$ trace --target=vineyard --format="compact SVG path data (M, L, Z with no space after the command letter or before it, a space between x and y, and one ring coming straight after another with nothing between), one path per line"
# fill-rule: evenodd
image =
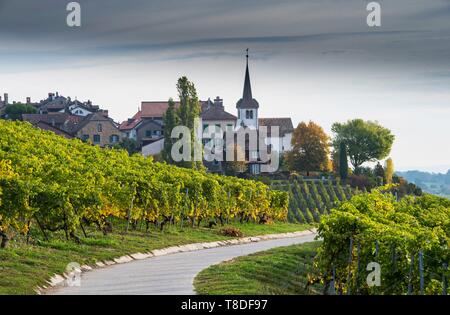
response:
M289 204L288 219L290 222L307 223L319 223L322 215L327 214L340 202L346 201L359 192L349 186L343 186L338 180L334 185L332 181L305 181L298 177L297 179L272 181L271 188L287 191L289 195Z
M319 229L319 236L324 239L315 262L318 273L310 279L311 283L322 282L327 292L342 294L447 294L448 264L450 260L450 200L430 195L426 195L418 197L408 196L399 201L387 190L380 188L371 193L359 194L347 202L341 204L322 220ZM374 263L380 265L379 282L367 282L369 271L374 271Z
M271 190L264 183L210 174L203 171L191 170L154 162L139 155L129 156L125 150L104 149L86 144L79 140L69 140L46 131L36 129L27 123L1 121L0 126L0 234L2 247L6 246L11 236L18 233L26 235L35 225L47 240L52 232L64 231L66 238L78 241L81 233L85 234L85 226L96 226L105 234L111 231L116 220L126 221L126 229L144 223L148 229L153 226L162 230L166 224L179 226L224 223L231 221L252 222L265 222L269 220L283 220L287 217L288 196L286 192Z

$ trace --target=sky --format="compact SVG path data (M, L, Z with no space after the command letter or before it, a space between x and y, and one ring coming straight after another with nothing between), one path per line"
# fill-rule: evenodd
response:
M260 104L259 117L291 117L295 126L300 122L312 120L319 124L332 136L331 127L333 123L355 118L375 120L392 131L396 138L391 154L397 170L417 169L445 173L450 167L450 12L450 0L379 0L381 7L381 27L369 27L366 22L368 1L362 0L110 0L81 0L81 27L68 27L66 23L68 0L0 0L0 94L9 93L10 100L23 101L29 96L34 101L43 100L50 91L84 101L88 99L106 109L115 121L122 121L133 115L139 108L141 101L162 100L177 96L175 87L178 77L185 75L194 82L201 100L221 96L227 111L236 114L236 103L242 95L245 66L245 49L250 48L250 67L253 95Z

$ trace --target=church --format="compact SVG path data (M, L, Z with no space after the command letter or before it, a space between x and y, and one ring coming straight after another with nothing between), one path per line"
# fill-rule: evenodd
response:
M270 152L275 151L280 154L291 150L291 141L293 130L292 118L259 118L259 111L260 106L257 100L253 97L249 66L249 58L247 50L244 83L242 98L238 100L236 104L237 116L225 111L223 101L218 95L214 100L200 101L201 113L200 122L203 130L213 126L227 132L233 131L237 133L241 130L252 130L259 134L263 126L267 131L263 145L267 146L266 151ZM129 138L135 139L142 150L143 156L158 155L164 148L164 132L163 117L168 108L168 101L143 101L139 110L133 117L119 125L119 129ZM245 153L248 169L244 170L256 175L262 172L264 168L260 167L267 162L261 159L260 142L255 150L246 143ZM214 161L205 164L210 170L219 172L223 169L220 161ZM175 102L175 107L180 107L179 102ZM204 139L203 144L210 140ZM272 131L278 129L278 134Z

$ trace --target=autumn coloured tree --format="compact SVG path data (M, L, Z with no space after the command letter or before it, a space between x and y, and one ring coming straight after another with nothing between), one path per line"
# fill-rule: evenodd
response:
M388 158L385 163L385 175L384 173L385 179L387 184L392 184L393 180L394 170L394 164L392 158Z
M308 173L311 171L327 171L329 167L329 138L322 128L322 127L311 121L307 124L302 121L295 129L293 133L291 142L292 146L292 151L287 156L287 161L291 170L300 171L305 171Z

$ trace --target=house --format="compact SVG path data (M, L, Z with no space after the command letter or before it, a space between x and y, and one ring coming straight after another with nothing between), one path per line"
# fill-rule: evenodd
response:
M98 112L108 112L106 111L102 111L98 105L93 105L89 99L87 102L81 102L75 99L74 101L69 97L64 97L57 92L55 93L48 93L48 97L40 102L35 104L37 108L39 114L62 113L66 113L74 115L81 116L85 117L91 114Z
M90 114L86 116L79 116L65 113L53 112L55 113L43 114L26 114L22 115L23 120L29 122L35 126L42 129L52 131L67 138L72 138L76 137L102 147L111 146L119 142L123 138L123 134L118 128L118 124L108 117L105 112L99 112Z
M48 93L48 98L44 100L42 100L38 106L38 113L41 114L46 114L60 112L64 112L70 101L71 100L67 98L62 96L60 96L57 91L55 95L55 93Z
M168 101L157 101L147 102L145 101L141 103L141 107L133 117L121 123L119 127L120 131L124 133L128 138L136 140L140 147L144 146L160 139L164 134L163 121L163 117L169 106ZM179 102L175 102L175 108L179 107Z
M82 119L80 123L76 125L74 129L70 131L71 134L84 141L88 141L94 144L103 147L111 146L118 143L123 137L123 133L118 129L119 125L106 115L100 112L96 113L90 114Z
M81 122L84 118L81 116L72 115L65 113L54 112L49 114L22 114L22 121L27 121L34 125L38 127L43 124L47 125L67 133L72 134L73 132Z
M96 112L101 111L98 105L92 105L92 103L90 100L84 103L81 102L77 100L76 100L72 102L69 101L68 107L64 109L74 115L82 116L85 117Z
M62 136L68 139L71 139L76 138L73 135L61 129L55 127L43 121L38 121L37 123L33 124L34 126L43 130L51 131L56 134L60 136Z

